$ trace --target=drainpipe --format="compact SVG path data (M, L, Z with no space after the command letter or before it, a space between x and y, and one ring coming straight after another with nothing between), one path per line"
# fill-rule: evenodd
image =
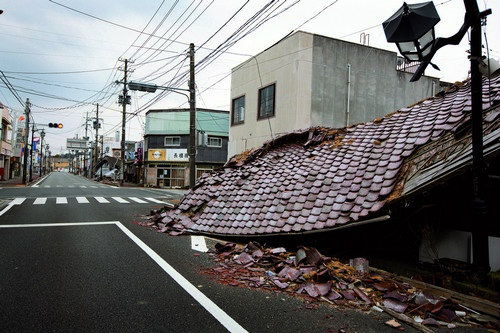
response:
M350 100L351 80L351 64L347 64L347 72L348 70L347 79L347 97L346 116L346 122L345 127L349 126L350 114Z
M435 96L436 92L436 83L433 79L432 84L432 96Z

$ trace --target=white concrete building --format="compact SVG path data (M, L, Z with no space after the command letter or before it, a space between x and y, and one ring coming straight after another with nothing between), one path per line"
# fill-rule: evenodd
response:
M398 62L397 53L300 31L286 37L267 49L232 69L231 84L231 125L229 135L228 157L251 148L257 147L266 141L279 134L315 126L339 127L372 120L392 112L401 107L410 105L439 91L440 84L439 79L423 76L418 82L409 83L412 73L407 69L401 70L405 65Z

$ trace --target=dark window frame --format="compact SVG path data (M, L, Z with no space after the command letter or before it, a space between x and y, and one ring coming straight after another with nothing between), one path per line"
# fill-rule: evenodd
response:
M276 114L276 83L273 83L259 89L258 92L257 116L257 120L265 119L274 117ZM261 115L261 103L262 91L269 88L273 86L272 112L272 114L266 115Z
M181 145L181 137L179 136L165 136L164 139L164 146L169 147L180 147ZM167 138L170 139L178 139L179 141L179 143L178 144L172 143L174 144L167 144Z
M207 139L207 147L218 148L222 148L223 141L222 138L214 136L208 136ZM211 145L210 143L210 139L215 139L220 141L220 145Z
M231 126L243 124L245 123L246 103L246 94L239 96L232 99L231 108ZM233 121L235 120L235 102L243 97L244 101L243 116L243 120L239 120L238 122Z

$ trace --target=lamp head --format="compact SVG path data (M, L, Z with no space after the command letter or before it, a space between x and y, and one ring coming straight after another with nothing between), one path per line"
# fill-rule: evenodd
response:
M430 53L435 39L434 27L440 20L439 16L432 1L428 2L409 5L405 2L401 8L382 24L388 42L395 42L401 54L409 61L422 61L424 57Z

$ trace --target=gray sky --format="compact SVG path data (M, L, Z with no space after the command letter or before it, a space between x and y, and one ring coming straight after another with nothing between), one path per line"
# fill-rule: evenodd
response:
M66 138L85 135L85 116L95 117L95 103L101 103L100 114L104 119L104 133L110 137L121 128L121 106L117 104L118 92L122 86L113 83L123 78L118 58L133 59L129 80L176 86L187 88L186 72L189 64L186 54L189 43L194 43L196 48L204 44L196 53L197 72L196 79L198 89L197 106L229 110L230 98L230 72L232 68L271 45L292 31L297 29L358 43L362 32L369 34L370 46L396 51L395 46L386 42L381 23L395 12L402 4L402 0L340 0L336 1L290 0L276 0L268 7L269 0L145 0L139 1L53 0L5 0L0 2L0 7L4 12L0 17L0 67L23 100L30 98L34 118L37 123L64 122L64 130L46 129L46 139L53 153L65 152ZM150 108L187 106L185 97L172 94L148 94L131 92L132 104L127 107L127 112L138 113L127 124L127 140L140 140L143 134L144 114ZM466 80L469 67L467 56L468 42L467 35L459 46L449 46L439 51L432 61L441 68L440 72L430 69L425 73L452 82ZM464 8L462 0L434 0L441 20L436 27L436 36L447 37L455 33L463 22ZM500 0L478 1L480 9L491 8L494 13L488 17L486 31L491 57L500 59ZM15 111L22 112L22 107L4 85L0 83L0 101ZM243 25L262 8L265 12L252 25ZM218 52L213 52L227 41L235 41ZM100 20L64 7L57 3L96 17ZM138 33L144 31L164 39ZM95 135L89 126L89 137ZM237 31L242 32L229 39Z

